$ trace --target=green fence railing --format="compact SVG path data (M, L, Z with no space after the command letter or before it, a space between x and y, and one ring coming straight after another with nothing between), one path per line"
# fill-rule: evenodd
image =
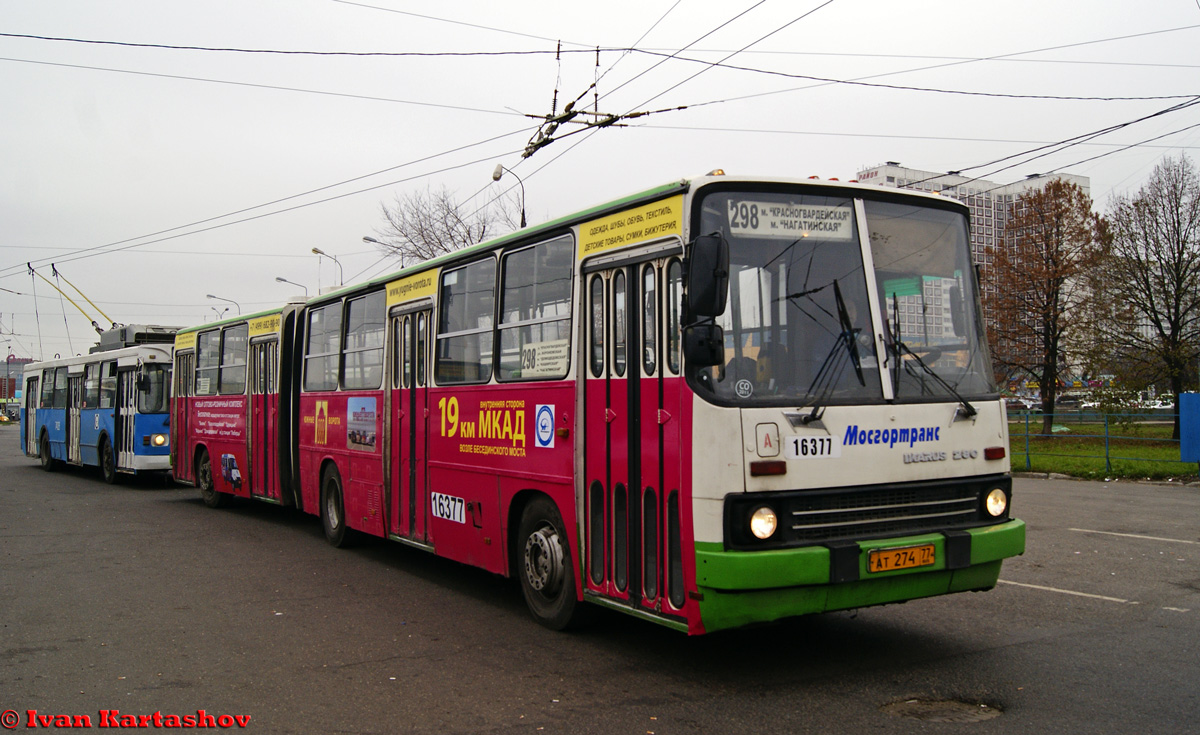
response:
M1055 412L1053 419L1053 429L1049 434L1043 431L1043 414L1035 411L1014 411L1009 413L1010 443L1013 469L1056 469L1067 474L1133 476L1175 474L1197 474L1197 464L1180 460L1180 440L1172 438L1175 413L1161 410L1139 413L1107 413L1071 410Z

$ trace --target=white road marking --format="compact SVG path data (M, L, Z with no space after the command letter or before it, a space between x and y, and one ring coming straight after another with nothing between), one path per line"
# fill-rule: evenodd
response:
M1109 535L1121 537L1177 543L1181 543L1195 545L1200 545L1200 542L1192 540L1176 539L1143 535L1112 532L1086 529L1072 528L1067 529L1076 532L1098 534Z
M1033 589L1058 593L1113 602L1117 603L1135 605L1140 604L1139 602L1118 598L1075 591L1038 585L1014 582L1006 580L998 580L999 583Z
M1179 612L1185 613L1190 611L1190 609L1174 607L1164 607L1163 610Z

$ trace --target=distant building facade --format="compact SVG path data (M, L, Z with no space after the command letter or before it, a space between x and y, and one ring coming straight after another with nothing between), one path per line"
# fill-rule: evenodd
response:
M970 210L970 237L972 256L981 269L981 287L984 292L984 320L989 332L994 334L995 316L987 306L995 295L994 279L990 278L995 250L1002 247L1005 229L1013 214L1013 205L1023 193L1043 188L1048 182L1058 179L1078 186L1090 197L1090 178L1071 174L1032 175L1018 182L1006 184L964 176L956 172L943 173L905 167L892 160L883 164L860 170L857 175L858 182L886 187L935 192L966 204ZM927 284L924 304L918 304L914 297L907 297L912 303L901 302L901 324L915 328L919 324L930 324L930 329L948 329L949 318L930 320L926 317L931 299L945 298L945 294L933 293L941 288L934 284Z

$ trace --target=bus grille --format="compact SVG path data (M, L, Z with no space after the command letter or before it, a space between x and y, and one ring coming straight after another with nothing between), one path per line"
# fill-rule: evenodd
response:
M730 548L745 549L783 548L837 541L895 537L982 526L1007 520L1007 513L1000 519L987 518L982 509L981 497L990 489L1000 486L1010 493L1011 481L1007 476L892 485L754 494L742 494L727 497L727 541ZM769 504L779 516L780 530L764 543L744 532L749 515L762 504Z
M952 486L939 488L913 488L901 491L881 490L811 495L805 494L795 499L786 512L784 523L790 522L793 540L810 542L861 537L909 535L937 529L960 527L978 519L979 495L970 487Z

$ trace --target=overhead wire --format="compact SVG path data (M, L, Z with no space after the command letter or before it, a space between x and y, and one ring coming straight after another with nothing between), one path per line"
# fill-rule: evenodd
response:
M124 247L120 246L225 219L315 194L386 173L419 164L527 132L530 128L522 128L400 164L285 197L170 228L102 245L78 249L69 254L65 260L62 256L38 259L32 263L43 263L57 259L60 263L80 259L80 255L89 253L98 255L110 252L117 252L175 238L163 238ZM401 180L359 190L343 196L347 196L411 180L407 178ZM0 267L0 278L4 278L19 266ZM326 202L340 197L331 197L308 205ZM251 220L255 217L228 223L233 224ZM282 211L291 211L300 207L293 207ZM211 227L199 231L208 231L217 227Z
M1050 149L1056 149L990 172L956 185L962 185L1030 162L1073 146L1089 142L1095 138L1136 124L1151 119L1192 107L1200 103L1200 97L1195 97L1189 102L1176 104L1153 113L1128 121L1116 124L1016 153L1005 156L985 163L959 168L958 172L985 168ZM944 173L907 183L909 187L942 178Z
M471 112L509 116L518 116L521 114L508 110L497 110L439 103L435 103L368 95L309 89L295 87L182 75L59 62L54 62L6 57L0 57L0 61L55 67L88 70L185 81L200 82L258 89L263 89L378 102L384 102L464 112Z

